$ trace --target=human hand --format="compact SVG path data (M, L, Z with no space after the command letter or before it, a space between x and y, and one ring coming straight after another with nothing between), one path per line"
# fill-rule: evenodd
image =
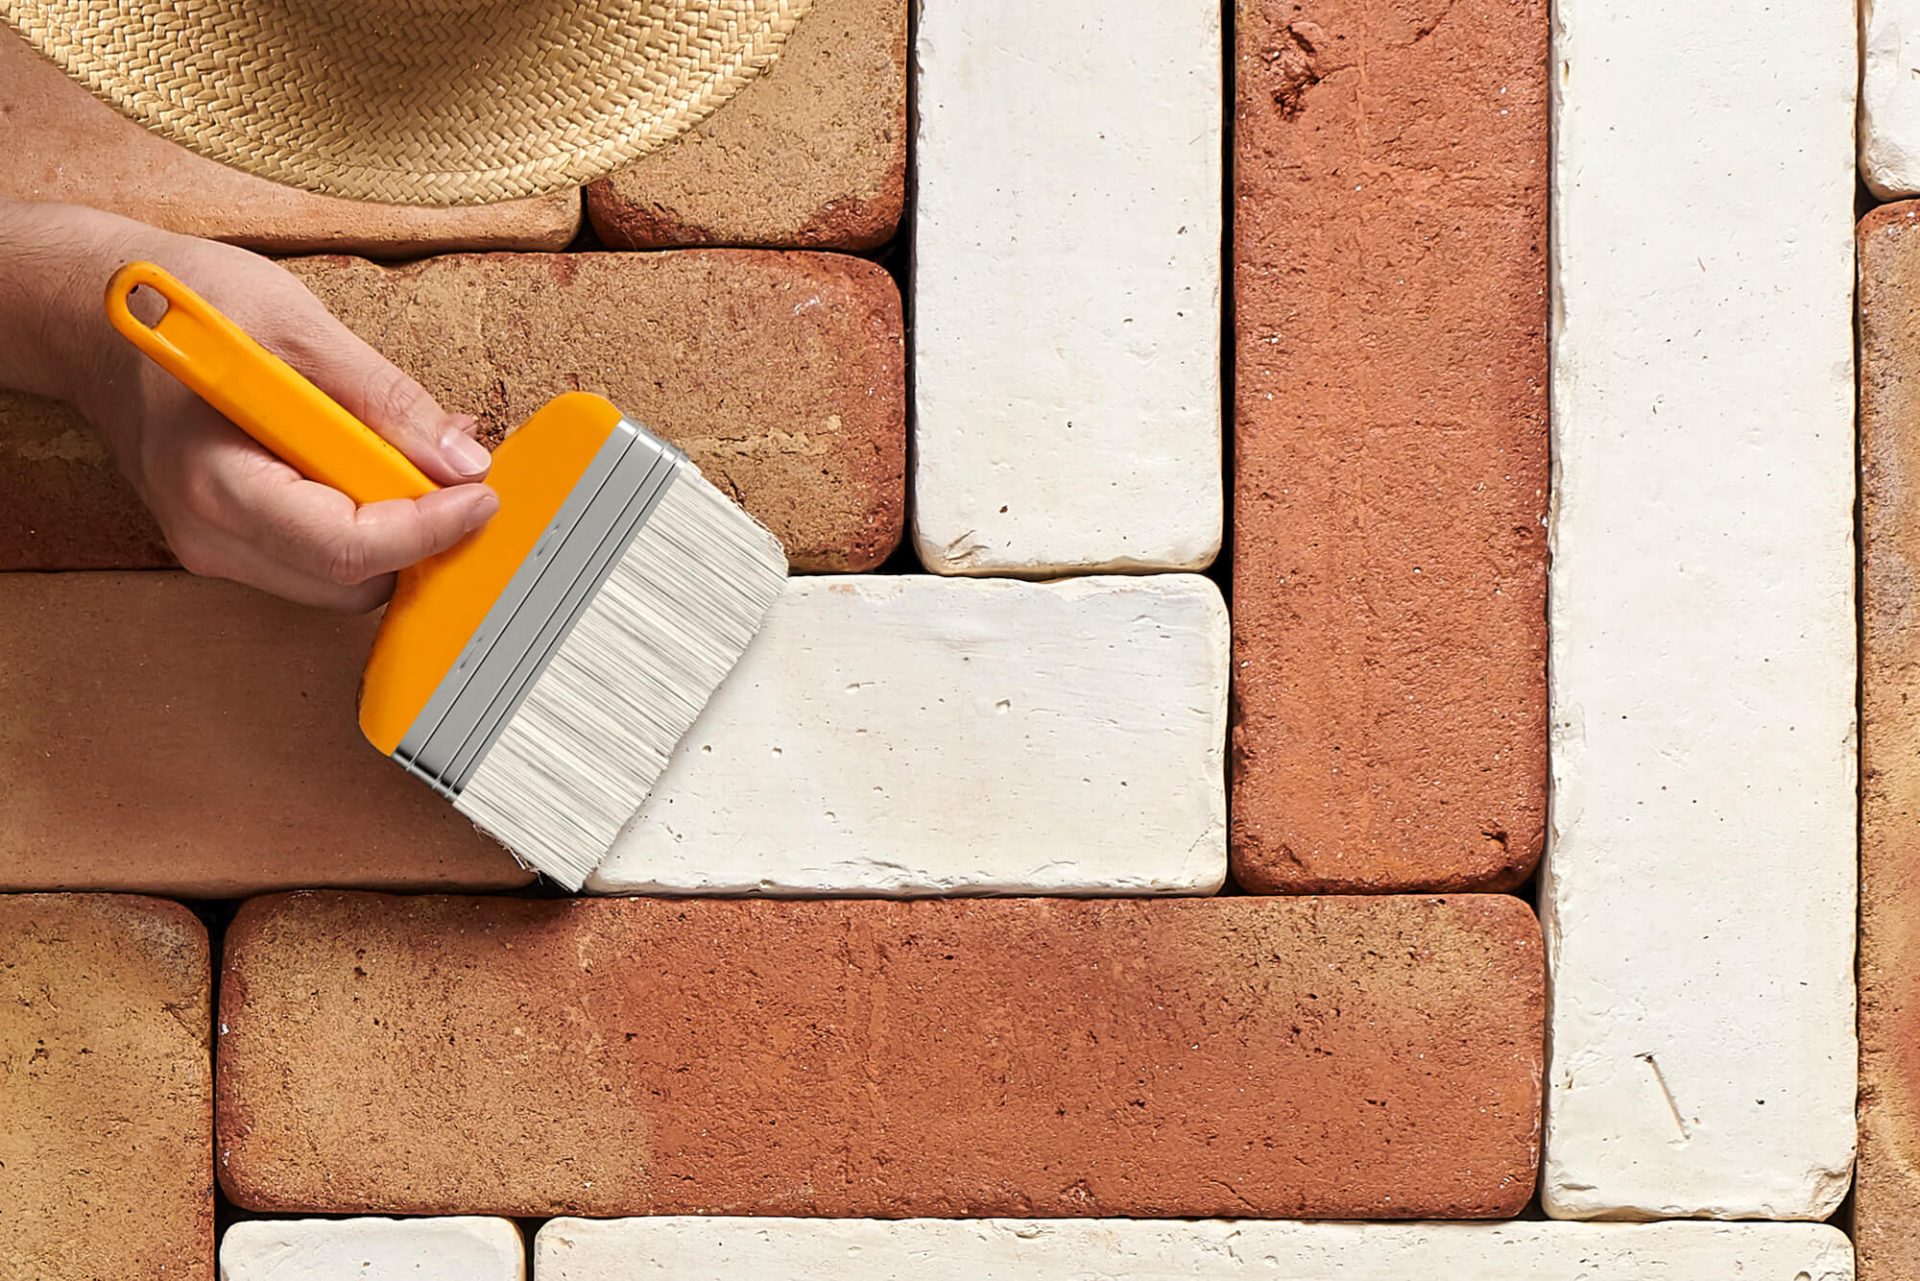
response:
M452 546L485 523L498 508L497 495L482 483L490 458L472 436L473 419L444 412L423 388L344 327L295 277L268 259L233 246L182 236L73 207L37 206L37 211L69 210L90 248L67 267L61 304L77 368L88 371L68 391L157 520L181 565L196 573L240 581L297 602L357 611L375 608L391 594L395 571ZM358 506L346 495L300 476L121 338L105 321L100 300L107 280L120 264L146 258L164 267L401 450L443 489L417 500L401 499ZM149 321L157 319L160 303L137 292L131 305Z

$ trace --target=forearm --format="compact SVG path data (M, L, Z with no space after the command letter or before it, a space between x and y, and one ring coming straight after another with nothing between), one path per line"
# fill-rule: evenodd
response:
M77 402L84 400L89 389L117 375L108 367L110 347L101 302L108 276L130 253L139 236L163 234L127 219L78 206L0 199L0 317L0 387Z

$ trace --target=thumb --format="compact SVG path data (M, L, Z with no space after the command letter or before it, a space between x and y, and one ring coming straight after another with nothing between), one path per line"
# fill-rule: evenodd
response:
M472 436L477 423L470 416L446 413L425 388L336 321L337 339L310 353L309 377L345 408L394 445L432 479L442 485L470 483L485 476L490 464L489 452Z

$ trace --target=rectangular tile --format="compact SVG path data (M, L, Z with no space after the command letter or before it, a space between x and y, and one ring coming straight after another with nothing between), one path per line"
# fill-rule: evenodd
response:
M350 252L382 257L412 257L455 250L558 250L572 241L583 220L578 190L484 206L437 208L388 205L323 196L231 169L150 132L91 95L7 28L0 29L0 197L85 204L181 233L223 240L274 253Z
M935 573L1048 575L1068 571L1205 567L1220 545L1221 15L1210 3L1104 4L1083 0L1041 6L974 0L922 4L915 36L917 125L914 198L915 538L922 562Z
M1914 698L1914 675L1920 660L1915 569L1920 560L1920 348L1913 321L1920 306L1920 200L1876 208L1858 228L1863 658L1861 748L1860 1059L1859 1160L1852 1219L1862 1275L1872 1281L1908 1281L1920 1272L1920 1026L1920 885L1913 874L1920 858L1920 705Z
M903 213L907 149L907 0L813 0L805 18L785 40L777 62L689 132L586 188L587 212L600 239L612 248L649 248L682 245L760 245L774 247L871 249L891 238Z
M768 1281L831 1281L855 1275L862 1281L1078 1281L1089 1276L1137 1281L1165 1278L1284 1278L1288 1281L1407 1281L1416 1277L1472 1278L1476 1281L1850 1281L1854 1271L1848 1239L1834 1227L1797 1224L1316 1224L1251 1221L1177 1222L1142 1220L833 1220L665 1217L615 1220L553 1219L543 1226L536 1241L536 1281L630 1281L643 1275L670 1281L749 1276Z
M1862 62L1859 134L1861 176L1875 194L1884 199L1920 194L1920 78L1914 71L1920 64L1920 4L1913 0L1859 0Z
M1531 873L1543 846L1546 797L1546 643L1548 6L1545 0L1501 0L1464 6L1322 0L1306 7L1239 3L1236 32L1234 581L1236 709L1233 858L1236 881L1259 892L1361 892L1512 887Z
M287 266L350 328L424 385L446 410L474 414L492 444L562 391L585 389L606 395L637 421L687 450L709 479L742 502L779 536L800 571L861 571L888 558L901 537L905 499L905 382L901 306L897 286L878 265L838 255L689 250L668 254L451 255L393 268L342 256L291 260ZM78 414L45 400L0 392L0 569L134 568L170 563L158 531Z
M1077 893L1213 892L1226 874L1224 755L1228 666L1228 614L1213 583L1197 576L1097 577L1047 584L888 575L792 580L743 660L677 750L656 789L588 884L603 892L943 893L966 892Z
M0 1275L34 1281L99 1281L103 1278L178 1278L182 1281L212 1281L214 1265L212 1153L211 962L206 929L185 907L160 900L118 895L0 895L0 1075Z
M1532 1193L1537 1138L1542 986L1538 923L1511 897L1294 899L820 901L404 897L318 892L253 900L228 930L221 991L218 1122L220 1176L231 1198L247 1209L342 1213L929 1215L1491 1217L1517 1213Z
M1543 1201L1554 1216L1825 1218L1847 1190L1854 1146L1855 692L1852 232L1856 29L1852 9L1677 5L1627 10L1606 0L1562 0L1556 10L1554 405L1556 476L1551 593L1553 809L1541 897L1555 984Z
M526 1281L526 1244L516 1223L501 1218L451 1217L411 1219L350 1219L242 1220L226 1228L220 1248L221 1281L423 1281Z
M0 776L7 784L0 809L0 889L134 889L186 896L227 896L309 885L493 889L523 885L532 878L508 854L363 739L356 724L356 692L376 621L296 607L229 583L160 572L0 575L0 707Z
M118 470L97 433L73 408L57 400L0 389L0 570L78 570L165 567L176 563L156 522Z

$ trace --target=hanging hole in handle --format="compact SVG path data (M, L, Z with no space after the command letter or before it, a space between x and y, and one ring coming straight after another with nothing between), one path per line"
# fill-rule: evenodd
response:
M126 300L128 311L142 324L151 329L157 327L171 308L171 303L163 293L151 286L143 283L135 286L129 293Z

